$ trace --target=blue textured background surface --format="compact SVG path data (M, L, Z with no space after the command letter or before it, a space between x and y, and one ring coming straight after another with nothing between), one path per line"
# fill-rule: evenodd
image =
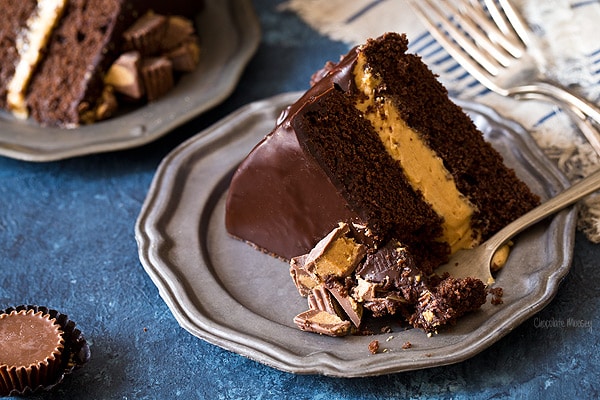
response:
M346 45L332 42L320 36L291 14L277 11L275 0L254 0L264 34L261 45L233 95L221 105L156 142L140 148L49 163L27 163L0 157L0 253L2 257L0 280L0 309L20 304L37 304L56 309L74 319L91 345L92 359L86 366L67 378L54 392L31 397L65 399L159 399L182 398L230 399L247 398L260 399L283 398L310 399L466 398L471 399L508 398L599 398L600 356L600 246L589 244L581 234L577 236L573 266L555 298L549 306L487 350L460 364L425 370L371 378L349 379L293 375L275 370L209 344L189 334L178 325L139 262L134 234L134 225L155 170L162 158L178 144L246 103L283 92L305 89L313 70L347 50ZM580 320L591 326L585 328L542 326L570 319Z

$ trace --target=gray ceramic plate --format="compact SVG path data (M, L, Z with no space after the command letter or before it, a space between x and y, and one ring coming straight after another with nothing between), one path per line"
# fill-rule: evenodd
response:
M530 229L519 237L507 265L497 277L497 285L504 288L504 304L497 306L486 304L482 310L462 319L454 328L429 338L420 330L398 330L390 334L333 338L302 332L293 325L292 318L307 307L305 299L300 298L289 276L287 264L263 254L246 244L228 237L224 227L224 202L230 179L237 165L259 140L272 129L280 110L298 97L300 93L290 93L253 103L182 144L164 159L156 174L136 225L136 234L141 262L180 324L194 335L214 344L278 369L290 372L350 377L383 374L443 365L465 360L488 347L547 304L557 291L559 283L570 268L574 238L575 213L565 210L553 218ZM561 190L567 182L541 153L527 133L519 125L503 119L491 110L480 105L461 102L461 106L469 113L493 145L505 156L505 160L535 192L546 198ZM367 345L376 338L387 352L370 355ZM403 350L402 343L412 342L412 348Z
M201 44L202 57L199 67L192 73L185 75L168 95L155 102L106 121L74 129L43 128L30 121L18 121L4 113L0 114L0 155L28 161L49 161L94 153L124 149L146 144L164 135L179 125L218 104L229 96L237 84L245 66L257 49L260 39L260 26L250 0L206 0L206 9L198 15L197 23Z

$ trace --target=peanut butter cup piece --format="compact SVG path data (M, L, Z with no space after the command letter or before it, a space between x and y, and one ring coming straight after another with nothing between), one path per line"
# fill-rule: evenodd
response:
M145 93L144 88L140 74L141 62L141 54L137 51L128 51L120 56L110 67L105 78L105 83L110 86L114 87L115 91L124 95L132 99L140 99Z
M166 57L154 57L143 60L141 72L145 87L146 94L148 101L152 101L158 99L170 90L174 86L174 82L172 64Z
M196 68L200 60L200 47L196 38L189 38L165 54L173 64L173 70L181 72L191 72Z
M123 33L123 37L125 41L125 50L137 50L144 56L157 54L161 50L161 46L167 27L167 19L165 16L148 12L137 20L134 24Z
M366 253L366 246L358 243L352 238L347 235L350 231L348 224L341 223L335 228L328 235L319 241L309 253L305 261L304 269L309 273L323 280L330 276L339 277L344 277L350 275Z
M177 47L188 38L194 35L195 29L192 21L189 19L182 16L168 16L165 31L162 41L161 46L164 51L167 51Z
M304 312L297 315L294 319L295 324L302 330L305 331L312 332L334 337L345 336L349 334L351 329L351 322L343 320L337 316L326 311L316 310L312 309Z

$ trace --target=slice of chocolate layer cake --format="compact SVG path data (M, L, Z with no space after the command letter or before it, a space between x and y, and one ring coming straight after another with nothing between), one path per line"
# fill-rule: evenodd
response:
M539 200L503 161L500 155L489 145L466 114L448 98L448 93L417 55L407 54L408 42L404 35L389 33L353 49L337 63L331 63L314 75L314 84L300 99L283 113L274 129L253 149L234 174L228 194L225 221L228 232L266 252L286 260L307 253L342 221L348 225L357 241L373 249L393 238L410 248L421 270L430 272L456 250L475 246L512 220L537 205Z
M120 85L107 85L105 79L111 66L124 51L131 50L140 52L142 57L162 57L160 65L167 64L163 70L184 69L189 71L192 60L197 58L198 48L191 43L195 40L192 21L203 5L202 1L175 0L167 2L151 0L3 0L2 9L6 17L0 29L0 107L20 119L32 117L41 124L47 126L73 127L105 118L115 111L116 99L114 94L125 81L130 82L133 75L112 77ZM129 47L126 34L135 23L134 32L142 40ZM153 100L157 84L153 84L147 92L147 100ZM166 80L162 80L158 93L163 94ZM139 44L147 45L150 41L153 46L140 48ZM186 17L182 23L181 15Z

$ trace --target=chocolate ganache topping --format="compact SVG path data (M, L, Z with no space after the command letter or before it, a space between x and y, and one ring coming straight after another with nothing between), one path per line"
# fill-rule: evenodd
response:
M304 94L299 101L282 112L275 129L258 144L239 167L231 183L227 202L226 225L228 232L234 236L242 238L252 235L254 244L274 255L288 260L296 256L306 253L341 221L347 222L356 229L363 225L363 218L352 210L343 196L340 187L324 172L322 167L299 141L294 128L294 121L299 114L318 107L324 107L319 100L337 90L336 85L347 91L352 84L352 67L357 55L352 50L335 68L339 73L326 75ZM264 207L264 195L269 197L269 207ZM251 196L252 193L262 193L260 198ZM310 208L301 207L306 204L318 205ZM302 202L295 201L299 197L305 198Z

